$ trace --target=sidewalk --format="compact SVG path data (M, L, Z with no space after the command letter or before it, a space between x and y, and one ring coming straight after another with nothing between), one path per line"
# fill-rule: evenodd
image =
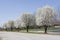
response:
M25 33L13 32L0 32L0 36L4 39L2 40L60 40L60 36L56 35L58 36L55 35L51 35L41 34L33 34Z

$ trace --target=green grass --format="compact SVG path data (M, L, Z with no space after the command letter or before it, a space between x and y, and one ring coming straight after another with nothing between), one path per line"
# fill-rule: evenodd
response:
M45 34L44 32L29 32L23 31L25 32L21 31L20 32L20 33L24 33L33 34L37 34L48 35L60 36L60 34L48 34L50 33Z
M24 33L35 34L45 34L41 32L21 32L19 33Z
M32 33L41 34L40 32L30 32L31 31L44 31L44 28L39 28L41 29L37 28L38 29L34 28L36 29L29 29L29 31L28 33ZM49 28L48 28L47 32L48 30L48 32L52 30L60 30L60 28L55 28L51 27ZM26 33L26 29L22 29L24 30L19 30L20 33L21 32ZM8 32L18 32L18 30L13 29L15 30L11 31Z
M25 31L27 30L25 29L19 31L20 33L25 33L36 34L44 34L44 32L33 32L34 31L44 31L44 28L40 28L42 29L29 29L29 32ZM52 30L60 30L60 28L48 28L48 32ZM19 32L17 31L19 30L14 30L12 31L9 32ZM48 34L51 35L56 35L56 34ZM57 34L57 36L58 35L60 34ZM31 31L32 31L32 32L31 32Z
M37 28L38 29L34 28L36 29L29 29L29 31L44 31L44 28L39 28L41 29ZM60 28L56 28L50 27L49 29L48 27L48 31L55 30L60 30ZM24 30L18 30L21 32L26 32L26 29L22 29ZM14 29L12 32L17 32L19 31ZM5 31L5 30L4 29L4 31Z

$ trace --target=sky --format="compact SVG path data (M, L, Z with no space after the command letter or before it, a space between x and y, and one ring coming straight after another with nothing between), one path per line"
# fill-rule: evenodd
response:
M25 12L29 12L33 14L34 13L36 12L37 8L44 7L42 6L48 5L53 7L57 10L60 5L60 0L0 0L0 26L5 23L9 20L16 20L20 15L21 14Z

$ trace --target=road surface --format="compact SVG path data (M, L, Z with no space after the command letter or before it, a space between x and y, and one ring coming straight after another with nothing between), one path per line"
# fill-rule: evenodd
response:
M1 36L3 40L60 40L60 36L58 35L53 35L41 34L33 34L25 33L13 32L0 32L0 38Z

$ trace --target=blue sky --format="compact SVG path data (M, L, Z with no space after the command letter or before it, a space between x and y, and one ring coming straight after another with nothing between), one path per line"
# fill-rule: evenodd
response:
M57 11L57 9L60 5L60 0L0 0L0 25L1 25L9 20L13 20L17 19L20 15L20 14L24 12L28 12L35 13L37 8L47 5L51 6L55 8Z

